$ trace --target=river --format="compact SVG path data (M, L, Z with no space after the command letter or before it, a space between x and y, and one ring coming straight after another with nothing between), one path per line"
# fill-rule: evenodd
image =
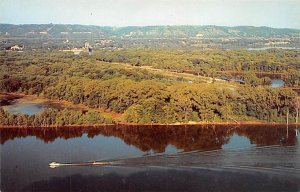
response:
M76 191L86 192L95 191L300 191L300 133L296 126L262 125L163 125L143 126L109 125L96 127L14 128L0 128L1 174L1 191L5 192L16 191ZM37 113L48 107L60 107L48 101L29 97L12 97L1 101L2 105L11 112L33 114ZM77 163L110 162L110 165L100 166L76 166L72 163ZM63 166L55 168L48 167L50 162L66 163L70 166Z
M298 130L294 127L270 126L198 126L194 125L188 126L135 126L115 125L117 126L53 128L4 128L0 129L1 137L1 190L6 192L11 191L202 191L300 191L300 151ZM54 168L49 167L50 162L68 163L85 162L93 162L96 161L107 161L115 163L108 166L70 166Z

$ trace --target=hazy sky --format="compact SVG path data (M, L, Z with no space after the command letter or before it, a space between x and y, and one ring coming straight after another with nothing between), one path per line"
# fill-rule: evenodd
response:
M106 26L158 25L214 25L231 26L244 25L297 28L300 28L300 0L0 0L0 23L24 24L33 23L39 24L44 23L71 24L88 24Z

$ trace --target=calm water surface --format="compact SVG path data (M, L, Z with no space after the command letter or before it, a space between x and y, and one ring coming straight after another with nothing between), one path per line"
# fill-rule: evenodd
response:
M18 129L6 128L0 129L1 173L1 191L5 192L16 191L104 191L300 191L300 138L296 127L276 126L238 126L234 125L220 126L123 126L116 126L59 128L42 128ZM49 107L59 108L60 106L43 101L39 101L31 97L23 97L10 100L2 100L0 104L13 113L35 114ZM76 163L100 161L109 161L114 164L108 166L73 166L50 168L49 163L54 161L61 163Z
M17 96L13 97L9 95L5 96L7 97L3 96L2 99L0 96L0 107L2 107L9 112L15 114L19 113L24 114L33 115L38 113L41 112L47 108L51 108L62 109L64 108L77 109L76 107L68 106L55 102L51 100L43 99L38 98L40 97L32 96Z
M278 88L284 86L285 82L283 80L279 79L272 79L271 86L273 88Z
M5 192L12 191L130 191L300 191L300 148L299 144L300 138L296 127L274 126L178 126L130 126L118 125L118 126L59 128L41 128L19 129L5 128L0 130L1 138L1 191ZM73 166L50 168L48 163L53 162L68 163L102 161L110 161L115 164L109 166Z

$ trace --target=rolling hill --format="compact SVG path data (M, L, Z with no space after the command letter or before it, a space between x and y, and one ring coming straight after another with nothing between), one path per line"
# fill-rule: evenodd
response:
M230 37L260 37L264 38L277 37L300 37L300 29L273 28L267 27L239 26L235 27L215 26L142 26L114 27L103 26L85 25L54 24L30 24L22 25L0 24L0 37L34 37L71 38L84 38L88 37L99 38L147 38L151 39L168 38L207 38Z

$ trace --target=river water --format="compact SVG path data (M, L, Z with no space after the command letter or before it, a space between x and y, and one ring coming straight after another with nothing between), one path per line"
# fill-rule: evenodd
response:
M1 191L5 192L16 191L101 191L300 191L300 134L296 126L254 125L212 125L136 126L114 125L116 126L53 128L0 128L1 176ZM22 97L2 100L1 105L13 113L20 113L35 114L49 107L61 107L51 103L31 97ZM110 162L110 165L102 166L76 166L72 163L96 162ZM48 167L51 162L67 163L71 166L65 166L54 168Z
M275 126L253 126L222 125L214 126L210 125L170 126L135 126L115 125L117 126L53 128L21 128L17 129L5 128L0 129L1 141L1 191L5 192L14 191L123 191L300 191L300 148L299 143L300 139L297 127ZM113 162L108 166L65 166L54 168L49 168L49 163L53 162L66 163L94 162L95 161Z

